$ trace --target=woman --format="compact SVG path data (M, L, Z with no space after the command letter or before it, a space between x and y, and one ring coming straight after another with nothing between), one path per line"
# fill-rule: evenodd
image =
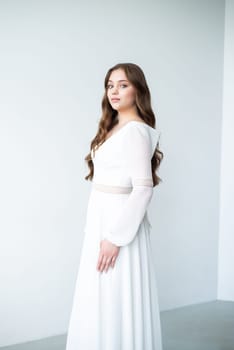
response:
M139 66L131 63L120 63L109 69L105 78L105 91L102 103L102 114L97 133L91 143L90 152L85 159L89 167L90 172L84 179L92 181L92 188L88 204L84 238L68 333L66 350L162 350L160 317L158 304L157 289L150 242L150 234L151 226L147 217L147 209L153 193L153 187L159 184L161 180L156 173L164 154L158 149L159 131L155 129L155 117L151 107L150 94L144 74Z

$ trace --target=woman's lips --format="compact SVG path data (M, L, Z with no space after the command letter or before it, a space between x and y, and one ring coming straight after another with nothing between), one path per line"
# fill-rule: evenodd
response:
M114 98L110 100L113 102L117 102L121 99Z

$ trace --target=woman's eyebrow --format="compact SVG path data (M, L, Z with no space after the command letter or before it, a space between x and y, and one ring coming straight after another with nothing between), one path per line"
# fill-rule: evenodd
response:
M124 81L129 82L126 80L118 80L118 82L123 82ZM112 80L108 80L108 82L114 82Z

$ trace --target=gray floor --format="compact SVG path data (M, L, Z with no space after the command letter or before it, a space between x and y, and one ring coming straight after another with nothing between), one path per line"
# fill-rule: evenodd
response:
M197 304L193 306L188 306L170 311L165 311L161 313L161 318L164 348L164 350L234 350L234 302L220 301L214 301L207 303Z
M207 303L197 304L193 306L188 306L168 311L161 312L161 318L163 341L163 350L234 350L234 302L217 301ZM62 335L60 336L52 337L32 342L6 347L1 347L0 350L65 350L66 340L66 335Z

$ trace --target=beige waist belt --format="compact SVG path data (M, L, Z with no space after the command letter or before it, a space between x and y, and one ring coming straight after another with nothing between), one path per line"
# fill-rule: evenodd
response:
M109 193L124 194L130 193L132 191L132 187L117 186L107 185L97 183L93 183L92 187L96 189L96 190Z

